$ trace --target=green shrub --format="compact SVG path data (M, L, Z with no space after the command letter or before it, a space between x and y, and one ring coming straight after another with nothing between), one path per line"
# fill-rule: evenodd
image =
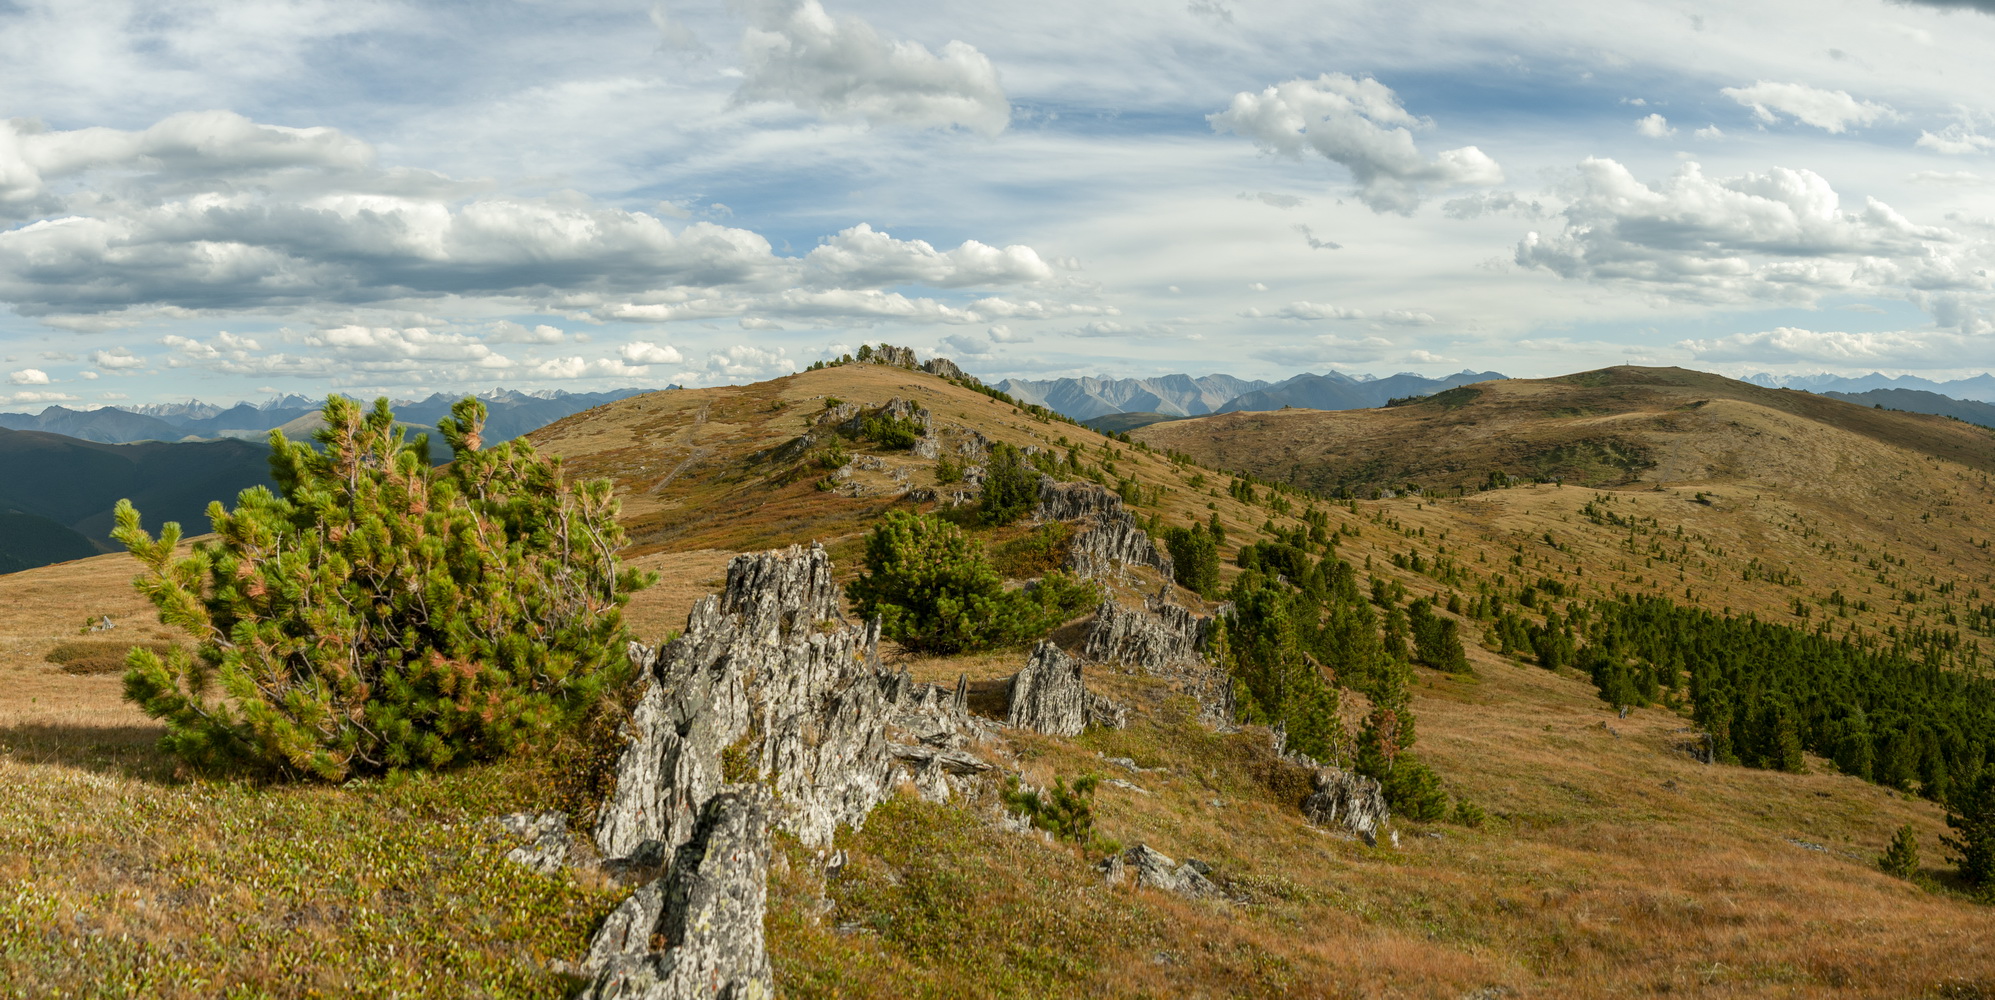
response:
M425 440L407 441L383 398L367 414L352 400L332 395L324 407L318 450L271 433L271 467L282 496L261 487L243 491L233 512L214 502L208 511L217 539L176 558L181 526L168 522L156 540L141 528L139 511L121 500L114 534L147 568L135 585L157 607L161 622L186 630L196 648L131 651L125 695L168 726L163 745L197 764L236 763L271 775L335 781L404 767L430 768L499 755L568 723L627 673L622 609L630 593L651 581L616 561L624 540L608 481L569 484L556 461L540 456L524 438L480 451L484 405L467 397L438 426L457 457L446 469L428 466Z
M964 477L964 472L961 464L947 457L938 460L935 469L936 483L946 485L961 482Z
M997 526L1008 525L1031 511L1037 505L1040 474L1031 468L1020 451L1009 444L999 443L992 447L981 489L979 509L979 517L986 525Z
M1099 775L1088 773L1077 778L1070 789L1063 779L1056 777L1052 788L1043 793L1035 790L1021 790L1017 775L1008 778L1006 787L1000 794L1006 810L1026 815L1035 827L1049 831L1059 838L1086 845L1094 838L1094 819L1091 806L1093 795L1100 781Z
M1414 643L1416 658L1423 663L1450 673L1471 673L1457 621L1435 613L1431 599L1423 597L1413 602L1408 609L1408 617Z
M1394 814L1411 821L1430 822L1446 817L1448 800L1437 775L1423 763L1408 756L1402 756L1387 773L1379 777L1384 795Z
M907 418L873 415L862 419L860 436L877 444L880 448L888 450L904 450L912 448L925 433L925 429L918 422Z
M1471 828L1481 828L1487 820L1487 814L1481 807L1464 798L1457 798L1455 804L1454 820L1457 824Z
M1047 574L1033 590L1006 590L998 573L991 566L982 545L939 517L897 510L889 512L865 540L865 571L848 590L860 615L881 617L883 633L912 650L943 654L1002 646L1018 646L1044 636L1063 621L1100 601L1099 589L1056 572Z
M1901 878L1909 878L1919 871L1920 863L1916 834L1912 825L1906 824L1898 829L1892 841L1876 860L1878 867L1885 873Z

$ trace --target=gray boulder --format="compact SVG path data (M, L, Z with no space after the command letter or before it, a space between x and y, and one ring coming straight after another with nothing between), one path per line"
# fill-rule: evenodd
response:
M1368 845L1377 846L1378 831L1389 821L1389 811L1378 780L1334 767L1324 766L1317 769L1312 779L1313 791L1301 803L1303 814L1314 824L1329 827L1339 827L1360 838Z
M566 862L574 841L567 828L567 814L557 811L539 813L519 813L498 817L494 822L519 843L506 854L508 860L541 874L553 874Z
M1211 868L1191 859L1181 864L1144 844L1138 843L1118 855L1113 855L1096 866L1107 885L1123 885L1132 874L1138 887L1152 888L1194 898L1221 896L1219 888L1205 877Z
M1070 657L1051 641L1042 641L1034 650L1024 667L1011 680L1010 705L1006 720L1010 725L1056 736L1077 736L1086 729L1089 696L1083 682L1081 663Z
M922 364L921 369L928 373L949 379L962 381L975 385L982 384L975 378L967 374L949 359L936 357Z

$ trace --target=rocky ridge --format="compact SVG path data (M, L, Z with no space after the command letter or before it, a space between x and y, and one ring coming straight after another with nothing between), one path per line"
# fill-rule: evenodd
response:
M1174 577L1171 557L1159 549L1116 494L1095 483L1065 483L1042 477L1035 517L1042 521L1081 521L1084 525L1072 536L1066 568L1082 577L1125 575L1126 567L1134 565L1153 567L1167 579Z

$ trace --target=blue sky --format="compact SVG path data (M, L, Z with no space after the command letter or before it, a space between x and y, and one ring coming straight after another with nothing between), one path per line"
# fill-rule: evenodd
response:
M757 0L718 3L0 2L0 403L10 408L302 394L721 383L770 377L868 341L910 344L986 375L1455 371L1548 375L1616 363L1677 364L1726 372L1975 374L1995 366L1995 23L1985 3L1638 3L1122 2L988 4Z

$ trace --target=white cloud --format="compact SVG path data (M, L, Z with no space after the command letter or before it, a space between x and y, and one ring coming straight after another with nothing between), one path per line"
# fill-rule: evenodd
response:
M1958 334L1935 331L1859 332L1814 331L1781 326L1771 331L1735 334L1720 338L1684 340L1675 345L1705 361L1777 363L1808 362L1835 365L1854 365L1896 367L1949 366L1977 350L1984 357L1988 348Z
M1442 206L1443 214L1451 218L1463 220L1475 219L1487 214L1514 214L1528 218L1538 218L1544 214L1543 206L1536 200L1525 200L1512 191L1475 193L1444 202Z
M1250 194L1245 192L1240 193L1237 197L1242 200L1256 200L1275 208L1288 209L1297 208L1307 204L1307 199L1294 195L1262 191Z
M0 396L0 402L15 404L40 403L59 403L79 400L77 396L61 392L43 391L23 391Z
M804 257L803 278L811 287L887 286L918 283L940 288L1026 283L1052 278L1052 269L1029 246L1013 245L1000 249L970 240L947 252L938 251L930 244L922 240L901 241L861 223L830 237Z
M11 373L8 380L11 384L22 385L46 385L51 383L51 378L45 371L33 368L26 368Z
M1922 130L1920 136L1915 142L1915 146L1948 155L1964 155L1995 149L1995 137L1982 136L1971 124L1955 123L1944 128L1937 133Z
M637 341L623 345L618 352L626 361L639 365L664 364L678 364L684 360L683 354L670 344L664 345L648 342Z
M884 39L868 22L854 15L832 17L817 0L752 0L751 23L742 38L742 80L734 98L738 101L779 101L832 119L859 118L873 125L898 125L922 128L962 126L991 136L1004 131L1010 120L1010 105L992 62L972 45L952 39L936 54L916 41Z
M1309 149L1348 168L1359 187L1359 198L1374 211L1408 214L1422 202L1429 188L1462 185L1485 186L1501 183L1503 176L1499 165L1473 145L1445 151L1428 161L1414 144L1411 130L1431 127L1431 121L1409 114L1391 89L1376 81L1333 72L1312 80L1298 79L1268 87L1259 94L1237 93L1227 110L1206 117L1216 131L1240 134L1267 151L1296 157Z
M1844 91L1830 91L1795 83L1781 83L1762 80L1748 87L1720 89L1722 94L1747 107L1763 122L1774 123L1784 114L1831 133L1842 133L1853 125L1866 125L1893 116L1894 112L1888 106L1859 100Z
M1739 303L1753 300L1807 304L1830 292L1898 295L1924 304L1945 325L1976 322L1962 313L1974 304L1959 296L1991 290L1985 244L1968 241L1946 228L1916 225L1882 202L1868 197L1860 207L1845 209L1827 180L1811 171L1782 168L1728 178L1709 178L1692 162L1653 187L1636 180L1623 164L1593 157L1580 163L1559 231L1529 233L1514 249L1517 265L1543 268L1566 278L1630 285L1688 301Z
M1033 342L1033 338L1026 334L1015 332L1005 325L993 325L987 332L988 337L995 343L1013 344Z
M940 348L955 355L966 357L983 358L994 356L997 352L994 343L987 338L969 334L957 334L942 338L939 344Z
M1719 140L1725 138L1725 133L1713 123L1705 127L1695 130L1694 136L1701 140Z
M364 168L373 161L372 147L329 128L294 128L256 123L228 110L177 113L140 132L97 127L53 132L34 119L0 120L0 202L23 201L42 192L48 182L102 168L129 168L180 175L215 175L298 167Z
M703 54L708 51L707 47L683 21L674 16L666 3L653 3L649 13L650 20L658 33L658 46L661 51L697 54Z
M442 361L473 362L485 367L500 368L509 367L512 363L479 340L464 334L448 332L434 332L422 327L399 328L349 325L310 332L303 337L303 342L309 346L325 348L350 359L366 361Z
M797 365L782 348L767 350L750 345L737 344L709 355L707 363L708 372L733 377L771 377L797 371Z
M648 368L642 364L631 365L615 359L585 359L579 356L544 360L532 366L531 370L533 374L543 378L564 379L615 377L638 377L648 374Z
M1636 131L1642 136L1655 139L1666 138L1675 134L1677 130L1668 124L1667 119L1659 113L1651 113L1635 123Z
M1397 326L1426 326L1438 321L1430 314L1422 311L1399 309L1373 311L1302 301L1296 301L1271 314L1263 314L1259 309L1249 309L1240 314L1249 318L1261 318L1266 315L1276 318L1306 321L1320 321L1329 320L1350 321L1369 320L1381 324Z
M128 348L121 346L93 351L90 356L91 362L99 368L114 371L125 371L142 368L147 364L146 360L132 354Z
M78 376L85 380L95 380L101 377L99 372L92 370L83 370L78 372Z
M553 345L561 343L567 338L565 332L554 326L542 324L529 328L511 321L502 320L492 325L492 333L482 339L489 343Z

